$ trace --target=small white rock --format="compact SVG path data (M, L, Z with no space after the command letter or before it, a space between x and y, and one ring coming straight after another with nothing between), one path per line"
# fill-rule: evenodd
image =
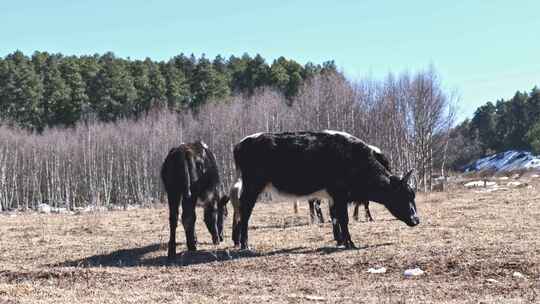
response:
M404 274L406 277L419 276L424 274L424 271L417 267L416 268L404 270Z
M42 203L38 205L38 209L37 207L39 213L42 213L47 214L51 213L51 208L48 204Z
M376 267L374 268L370 268L366 271L369 273L374 274L379 274L386 273L386 268L384 267Z

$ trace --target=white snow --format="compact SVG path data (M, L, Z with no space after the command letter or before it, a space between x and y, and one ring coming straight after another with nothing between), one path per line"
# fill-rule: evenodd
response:
M48 204L42 203L38 205L38 209L37 207L39 213L42 213L47 214L51 213L51 208Z
M406 277L419 276L424 274L424 271L417 267L416 268L404 270L404 274Z
M486 182L480 180L476 181L472 181L465 184L463 185L468 188L478 187L482 187L487 186L485 187L495 186L497 185L496 182L486 181Z
M493 170L498 172L509 171L524 169L531 169L540 168L540 157L532 155L530 152L523 151L509 150L510 151L503 152L479 159L464 168L464 172L469 172L489 170Z

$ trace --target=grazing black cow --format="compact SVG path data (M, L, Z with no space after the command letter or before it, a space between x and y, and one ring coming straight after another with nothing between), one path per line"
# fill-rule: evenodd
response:
M407 173L403 179L392 175L378 159L373 149L359 139L347 133L334 131L314 132L258 133L246 137L234 146L234 158L236 167L240 174L243 184L239 201L240 217L237 227L233 228L233 240L244 249L248 248L248 222L259 194L268 187L286 195L332 198L333 203L330 209L340 231L334 233L339 245L343 245L347 248L356 247L351 239L348 227L347 203L351 201L363 201L368 200L382 203L396 217L410 226L415 226L420 222L416 213L415 194L407 183L412 172Z
M167 193L169 208L170 236L168 247L168 258L173 259L176 255L176 232L179 208L179 202L182 201L182 223L185 231L188 250L196 251L196 239L195 228L196 214L195 209L196 205L204 207L204 221L211 235L214 245L223 240L223 218L226 214L226 204L228 200L228 196L220 197L218 189L219 175L214 155L202 141L193 143L183 144L170 150L161 168L161 177Z

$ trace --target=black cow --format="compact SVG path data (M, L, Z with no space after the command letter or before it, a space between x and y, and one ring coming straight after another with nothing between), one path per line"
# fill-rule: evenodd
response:
M396 217L410 226L415 226L420 222L416 213L415 194L408 184L412 170L402 179L392 175L378 159L373 149L359 139L347 133L334 131L313 132L257 133L245 138L234 146L234 158L236 167L240 174L243 185L239 201L240 215L239 223L233 227L233 240L244 249L248 248L248 224L253 208L260 193L269 187L287 195L331 198L333 203L330 209L340 231L333 230L338 241L338 245L343 245L347 248L354 248L348 228L347 202L368 200L382 203Z
M196 214L195 209L196 205L204 207L204 221L211 235L214 245L223 240L223 219L226 214L226 204L228 200L228 196L219 197L218 187L219 183L219 174L214 155L202 141L193 143L183 144L170 150L161 168L161 177L167 193L169 208L170 236L168 247L168 258L173 259L176 255L176 231L178 219L179 204L182 200L182 223L185 231L188 250L195 251L197 242L195 231Z

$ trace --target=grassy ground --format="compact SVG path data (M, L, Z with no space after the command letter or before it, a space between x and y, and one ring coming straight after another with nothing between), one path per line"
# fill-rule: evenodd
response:
M307 203L301 205L300 214L294 214L291 203L260 203L256 205L250 228L250 243L255 252L240 252L231 246L229 217L226 243L216 247L211 244L200 213L198 223L199 253L185 253L184 234L180 225L177 263L170 265L165 260L168 233L166 208L121 211L76 215L19 214L15 217L0 215L0 303L207 303L301 303L305 302L380 303L540 303L540 183L529 182L535 187L486 192L458 187L450 192L418 197L417 203L422 223L413 229L397 221L381 206L372 203L373 223L351 222L351 234L360 250L337 249L332 241L331 224L308 225ZM417 266L426 272L423 276L408 278L403 276L404 269ZM367 268L384 265L388 271L383 274L368 274ZM514 277L514 271L523 274L524 278Z

